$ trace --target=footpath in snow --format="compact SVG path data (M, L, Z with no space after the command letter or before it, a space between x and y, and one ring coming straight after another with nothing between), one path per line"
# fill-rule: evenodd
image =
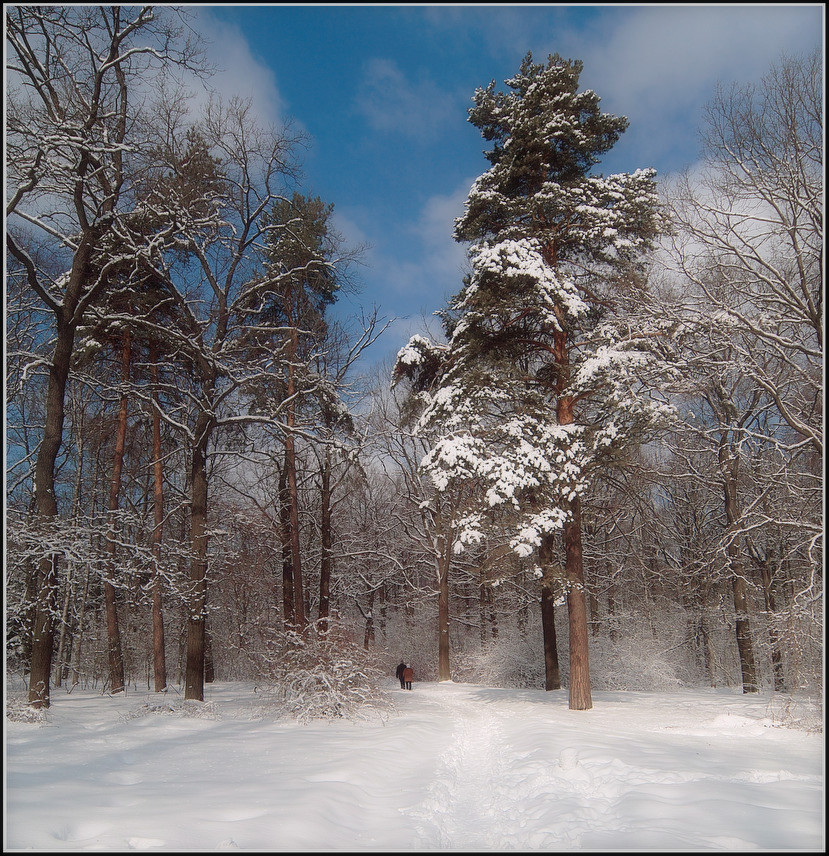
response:
M276 720L250 683L211 684L202 716L142 712L154 696L137 692L113 699L88 693L55 693L46 724L6 723L6 850L82 851L339 850L345 851L710 850L823 850L823 735L779 726L778 700L769 695L753 698L731 691L697 690L672 693L595 693L593 711L568 711L566 692L497 689L450 683L415 683L412 692L393 690L398 712L383 723L328 722L306 725Z

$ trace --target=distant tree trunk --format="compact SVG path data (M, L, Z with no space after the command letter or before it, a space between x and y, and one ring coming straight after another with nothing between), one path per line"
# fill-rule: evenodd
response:
M591 587L588 592L589 604L589 624L593 638L596 638L599 634L599 610L600 610L598 597Z
M330 589L333 559L332 552L332 524L331 457L330 450L325 448L321 467L320 500L321 506L320 529L320 547L321 551L320 562L319 615L319 628L322 633L327 632L330 606Z
M279 504L280 536L282 552L282 589L283 623L286 630L295 628L294 605L293 565L291 541L290 499L287 487L287 470L284 464L280 472L279 491Z
M74 587L74 574L70 574L66 587L61 615L61 627L57 652L54 683L56 687L61 686L63 678L67 672L66 665L67 656L66 651L67 647L71 650L71 641L72 635L69 631L69 613L73 601Z
M61 685L64 679L68 679L72 652L73 636L70 628L69 615L71 607L74 602L74 595L76 572L71 570L67 584L61 618L61 629L57 653L57 667L54 680L56 687ZM76 436L77 458L72 517L76 526L79 521L81 512L84 456L84 416L82 408L80 414L76 421Z
M86 607L88 596L90 571L88 564L85 570L84 583L80 603L80 607L77 625L77 642L72 660L72 687L76 686L80 680L80 665L81 661L84 636L84 623Z
M298 630L304 632L307 624L305 607L300 538L299 507L299 499L296 464L295 438L292 430L295 426L296 418L296 405L294 399L296 389L294 365L298 352L298 330L292 326L290 333L288 360L288 372L287 395L289 401L286 421L288 429L285 438L284 466L286 471L289 506L290 543L291 547L293 591L294 597L294 621ZM292 315L289 309L287 323L292 324Z
M486 626L487 622L486 611L486 570L482 566L481 571L481 577L478 589L478 595L480 639L481 648L484 648L487 641Z
M116 514L119 504L126 439L128 408L128 397L126 389L130 374L131 340L129 332L124 331L122 342L122 380L125 386L121 396L116 432L116 436L108 508L110 518L109 529L107 572L104 581L107 633L107 646L110 681L110 692L115 693L124 692L124 670L115 587L112 582L115 572L116 536Z
M85 568L83 590L80 600L80 609L78 617L77 643L73 659L72 672L72 687L76 686L80 681L82 654L85 630L85 616L88 599L90 576L90 568L88 563ZM90 494L92 499L90 512L94 515L95 511L95 498L97 494L101 468L101 456L96 454Z
M449 609L449 567L451 555L448 543L437 558L438 592L438 628L439 650L439 660L438 681L451 681L450 656Z
M185 699L204 700L205 634L206 585L208 536L207 527L208 491L207 462L207 450L211 425L210 415L202 413L197 421L191 468L192 490L191 515L191 530L192 550L190 564L189 589L187 597Z
M592 708L592 700L589 668L587 616L583 569L583 557L581 537L580 501L577 496L571 503L571 517L564 527L564 540L566 559L567 596L569 623L570 669L569 692L569 708L575 710L587 710Z
M374 641L375 635L374 631L373 610L375 596L375 592L373 589L369 594L368 608L365 613L365 630L363 648L368 651L370 646Z
M778 632L774 624L777 612L773 586L773 577L770 567L769 559L767 557L760 565L763 587L765 607L767 615L769 643L770 643L773 679L773 684L775 692L785 692L785 683L782 656Z
M738 544L739 508L737 496L737 475L739 464L739 457L729 444L724 433L719 446L719 458L724 490L725 509L728 528L726 551L732 578L731 582L735 616L736 637L741 667L743 690L744 694L758 692L758 688L748 610L747 585Z
M608 589L607 606L607 612L610 629L610 639L615 642L617 637L616 629L615 610L615 592L616 588L615 583L611 582Z
M552 571L553 555L553 535L544 535L539 550L539 561L544 575L541 582L541 607L542 627L545 662L545 687L547 691L560 689L561 685L554 614L555 593L553 589Z
M205 683L211 683L215 682L215 663L212 642L212 636L208 630L205 622L205 658L204 679Z
M157 347L150 345L150 359L152 366L152 376L154 387L153 395L154 405L152 420L154 492L154 522L152 551L154 560L153 577L153 596L152 611L153 647L154 692L164 692L167 686L163 608L163 580L159 571L163 536L164 503L163 470L160 418L158 357Z

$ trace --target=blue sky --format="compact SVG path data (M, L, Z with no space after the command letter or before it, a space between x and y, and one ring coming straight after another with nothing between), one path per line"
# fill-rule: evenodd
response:
M606 111L627 116L631 127L598 169L605 174L654 166L662 178L696 161L701 110L718 84L756 82L783 53L804 53L823 46L824 13L822 4L614 6L564 5L299 6L261 5L195 7L197 29L211 41L210 55L221 70L212 83L222 94L250 97L264 121L279 122L289 119L312 137L305 159L305 189L334 205L337 228L351 244L369 244L357 273L361 293L341 298L337 311L346 314L377 304L383 317L396 320L370 354L373 361L391 357L460 286L466 251L451 239L453 219L460 215L471 182L487 168L480 133L466 121L474 90L494 79L500 88L530 50L537 62L554 53L583 61L582 87L596 90Z

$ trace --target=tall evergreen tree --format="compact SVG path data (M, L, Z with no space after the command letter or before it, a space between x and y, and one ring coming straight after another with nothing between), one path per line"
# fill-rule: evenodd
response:
M555 561L554 536L562 532L570 637L570 708L592 708L587 650L587 619L582 562L581 501L596 471L653 418L654 411L637 382L635 368L646 360L640 332L622 321L624 300L643 289L639 260L659 230L653 169L604 177L590 172L626 129L628 120L601 112L595 92L577 90L583 64L554 55L537 65L529 53L505 92L496 92L494 83L476 91L469 119L494 146L485 154L491 166L471 187L464 215L456 222L455 239L470 243L471 274L443 317L449 343L420 425L440 425L442 435L422 463L440 490L462 481L476 486L477 501L459 523L459 545L478 541L495 516L512 521L514 551L537 558L536 575L547 585L560 571ZM418 372L416 360L399 369Z

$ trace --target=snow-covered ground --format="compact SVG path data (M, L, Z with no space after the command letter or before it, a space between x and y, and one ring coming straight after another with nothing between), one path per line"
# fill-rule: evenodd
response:
M780 726L779 703L770 696L746 697L735 691L696 690L673 693L595 693L592 712L568 711L566 692L496 689L456 683L415 683L411 693L394 688L397 712L384 722L324 722L306 726L274 719L250 684L209 684L206 705L187 704L202 716L148 712L154 696L136 693L116 698L56 690L46 723L8 722L6 733L6 849L207 851L219 849L384 851L395 850L686 850L823 849L823 740L820 734Z

